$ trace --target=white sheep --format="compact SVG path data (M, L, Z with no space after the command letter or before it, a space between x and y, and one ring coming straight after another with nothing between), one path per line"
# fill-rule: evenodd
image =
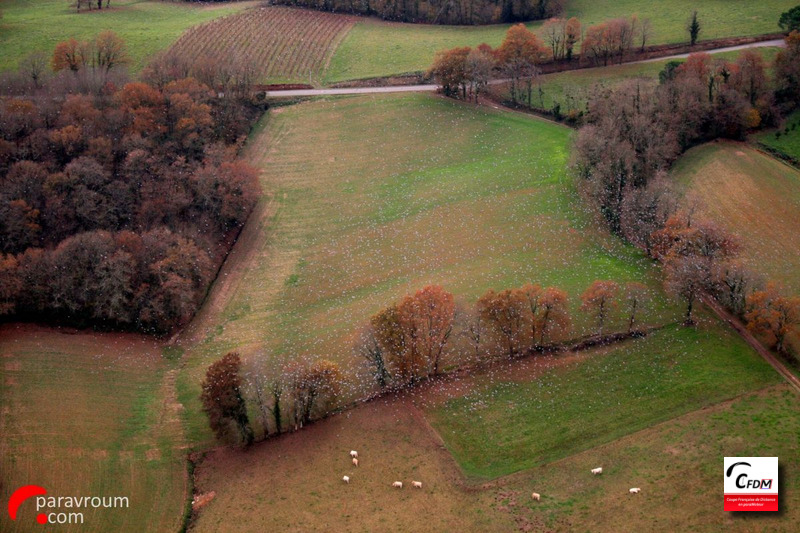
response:
M345 483L349 484L350 479L349 476L345 475L342 479Z
M641 490L642 489L637 487L635 488L630 488L629 491L630 494L638 494Z
M358 452L355 450L351 450L350 452L350 456L353 458L358 458Z
M422 487L422 482L418 481L412 481L412 485L414 488L418 488L421 489Z
M533 492L531 496L532 496L532 499L536 501L540 501L541 496L539 493Z
M404 484L400 481L394 481L392 485L393 487L402 489L403 485Z
M591 471L592 474L597 475L602 474L603 470L602 467L596 467L598 468L593 468Z
M354 466L358 467L359 463L359 461L356 457L352 458L352 462Z

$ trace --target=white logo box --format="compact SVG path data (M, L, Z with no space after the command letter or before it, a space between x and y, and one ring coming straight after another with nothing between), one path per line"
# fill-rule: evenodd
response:
M724 481L725 511L778 511L778 475L778 457L724 457Z

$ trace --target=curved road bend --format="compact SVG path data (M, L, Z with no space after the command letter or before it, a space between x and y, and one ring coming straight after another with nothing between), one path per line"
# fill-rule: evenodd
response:
M421 85L409 85L374 87L340 88L270 91L266 92L266 97L301 97L335 95L346 95L415 92L431 92L437 90L437 84L423 84ZM704 53L717 53L741 50L746 48L769 47L781 47L785 42L781 39L763 41L740 45L708 50ZM689 53L679 54L630 62L623 64L644 63L674 59L688 58ZM491 84L500 83L506 80L492 80Z

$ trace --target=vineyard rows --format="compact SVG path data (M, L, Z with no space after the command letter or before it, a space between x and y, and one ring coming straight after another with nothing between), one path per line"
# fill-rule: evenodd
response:
M252 9L191 28L185 32L173 46L170 52L191 61L209 57L227 61L243 59L254 63L262 81L294 81L310 83L319 82L336 47L355 22L353 17L306 10L272 6Z

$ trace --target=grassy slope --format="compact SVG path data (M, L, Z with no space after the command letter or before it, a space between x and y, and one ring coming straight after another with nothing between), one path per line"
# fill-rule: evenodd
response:
M785 119L784 128L780 130L781 136L776 138L776 131L771 131L762 133L755 136L756 140L793 158L800 160L800 111L796 111ZM789 128L788 132L784 129Z
M484 42L496 47L501 43L509 25L473 26L444 26L390 23L374 19L364 19L356 24L350 31L334 54L325 78L329 82L415 72L428 69L436 51L459 46L476 46ZM538 27L539 23L528 27Z
M277 207L269 229L258 214L242 245L252 250L253 257L238 269L244 273L217 317L200 336L206 338L189 356L190 369L180 385L196 440L206 438L205 421L198 414L196 395L203 369L227 349L238 349L249 357L263 349L271 360L302 356L334 358L350 370L356 364L351 348L356 330L376 311L426 284L439 283L470 303L489 288L504 288L532 281L567 289L576 312L579 294L593 279L639 280L652 287L655 302L648 319L656 323L674 320L678 312L662 297L657 269L637 252L596 230L588 216L575 207L581 205L566 170L569 129L517 114L481 109L426 95L350 98L306 103L273 111L249 145L250 158L263 168L262 185ZM587 318L575 312L575 334L587 332Z
M515 518L515 522L538 525L537 530L611 532L628 531L657 531L746 532L761 531L794 532L800 524L800 478L797 474L800 463L800 411L797 394L784 384L722 404L697 411L541 468L533 468L503 481L503 500L517 499L517 506L506 506L502 515ZM725 456L778 456L780 464L780 513L727 513L723 511L722 498L723 460ZM600 465L605 469L602 476L592 476L588 470ZM530 491L542 493L541 502L531 502ZM641 487L642 492L634 497L627 492L630 487Z
M0 477L3 481L0 496L5 502L13 490L25 484L39 484L55 496L127 496L130 500L130 509L105 509L86 513L84 526L58 529L64 531L116 531L145 532L176 531L180 526L187 490L184 452L179 449L182 439L176 404L169 393L169 364L161 358L158 346L154 341L135 335L86 333L68 334L33 326L6 325L0 329L0 363L2 370L0 389ZM33 531L35 506L25 503L17 520L12 523L5 512L0 517L0 531Z
M87 41L103 30L113 30L125 40L132 60L131 71L139 71L154 54L166 48L188 27L252 6L256 2L242 2L198 5L190 3L131 0L113 0L111 10L76 13L67 0L6 0L0 7L4 15L0 22L0 71L16 68L19 61L35 50L50 54L57 43L71 37Z
M491 478L561 459L685 413L778 382L778 375L735 334L709 318L698 330L675 326L612 350L595 354L565 368L556 369L533 381L513 382L486 379L468 394L431 410L434 425L467 475Z
M266 523L280 531L342 530L353 531L580 531L619 532L624 519L625 531L716 531L749 532L762 527L771 531L795 531L800 517L800 476L796 475L800 459L800 415L796 394L783 384L735 400L702 409L575 455L483 485L464 481L451 457L412 406L429 396L423 391L410 397L372 402L347 413L327 419L299 432L257 445L247 452L221 450L211 453L195 473L200 491L215 491L217 497L203 509L195 526L197 532L254 530ZM732 516L721 509L721 468L723 456L778 456L781 462L782 514ZM395 480L422 480L424 489L394 489L389 485ZM360 467L352 467L346 452L354 448L360 452ZM633 498L626 490L633 486L642 487L643 493ZM592 476L588 470L602 464L604 475ZM541 503L530 500L532 490L542 494ZM342 474L352 477L349 486L341 481ZM643 400L636 405L644 412L649 405Z
M685 190L687 199L698 202L704 212L741 237L743 259L757 272L779 281L796 294L800 292L800 232L798 228L798 213L800 209L800 172L787 165L744 144L723 142L705 145L692 149L677 162L671 173Z
M437 26L387 23L373 20L366 20L356 24L335 53L326 80L330 82L426 70L429 67L437 50L461 46L472 46L485 42L493 46L499 45L508 26L503 25L480 27ZM616 17L638 13L640 18L649 18L652 23L651 44L680 43L688 40L685 25L687 17L698 3L690 0L669 0L658 2L635 0L607 1L585 0L570 0L567 5L566 16L578 16L585 26ZM795 5L796 0L766 0L758 2L747 0L706 0L698 6L700 19L704 27L700 39L753 35L778 32L777 21L781 13ZM541 23L537 22L528 26L533 29L540 27Z

